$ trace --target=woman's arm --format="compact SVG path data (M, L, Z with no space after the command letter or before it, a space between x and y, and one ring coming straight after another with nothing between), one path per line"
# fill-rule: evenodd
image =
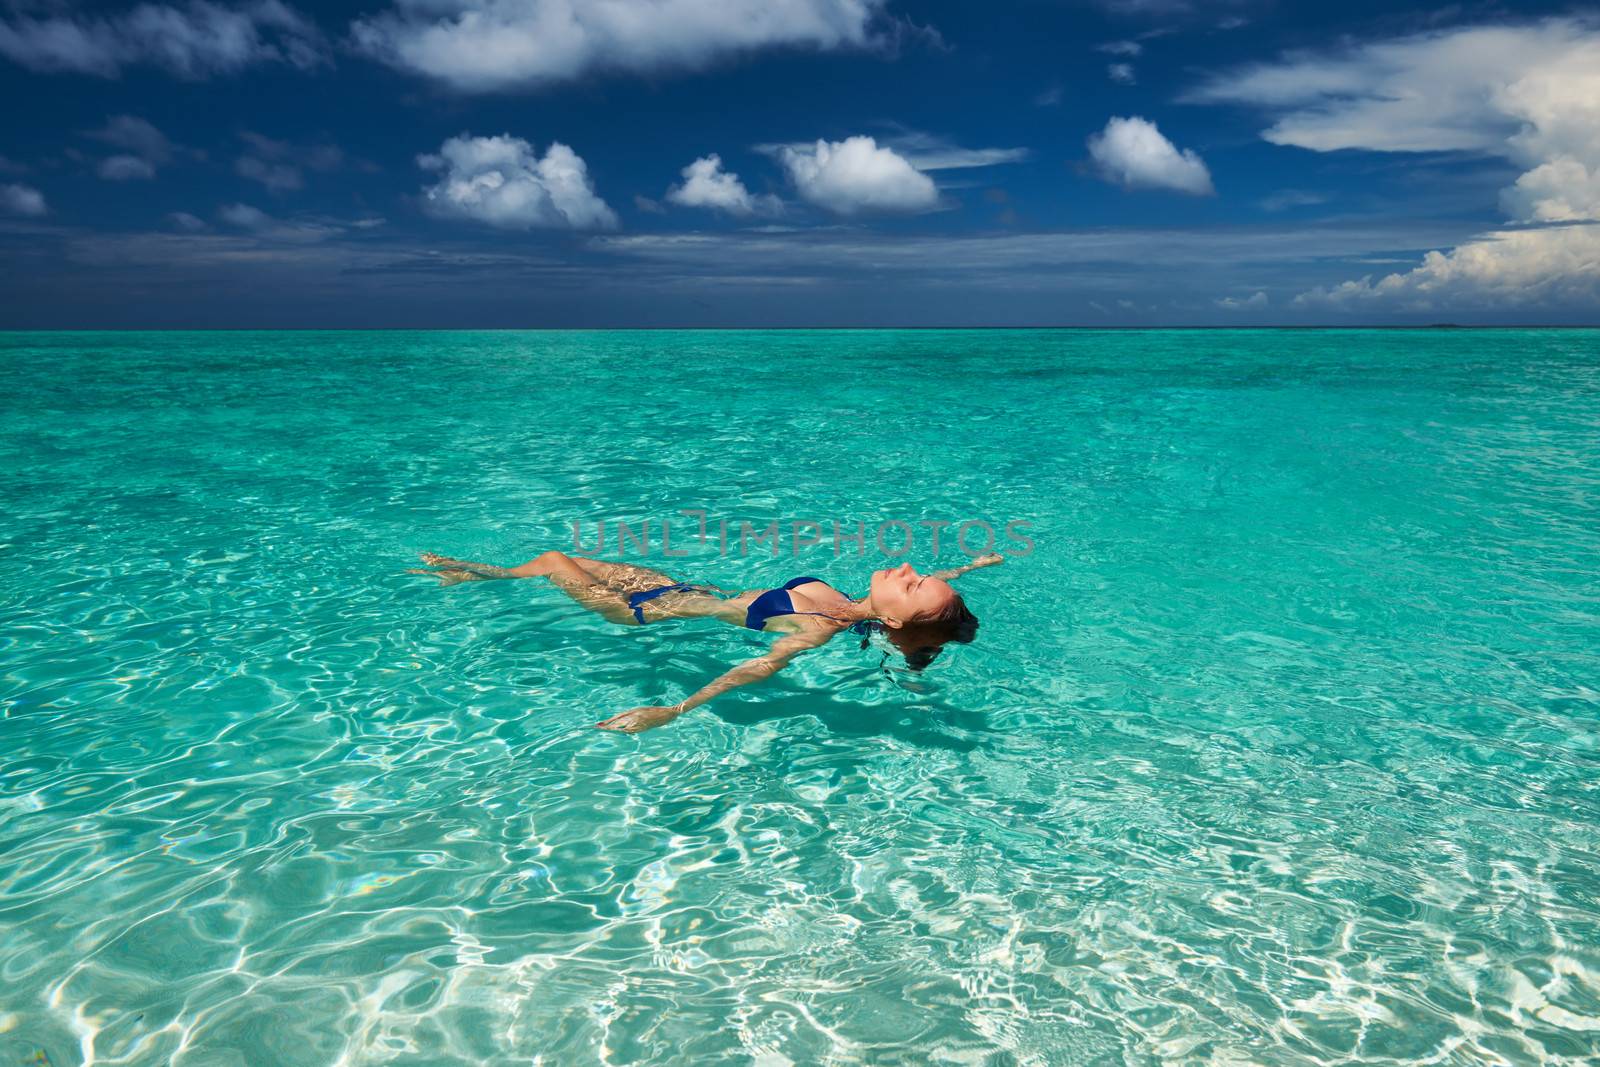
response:
M997 553L990 553L975 559L969 564L956 568L935 572L930 576L948 582L969 572L977 569L1002 563L1005 558Z
M672 706L644 706L624 712L596 724L599 728L634 733L661 725L731 689L769 678L798 654L826 643L837 631L830 629L810 629L780 638L765 655L740 664L703 687L679 704Z

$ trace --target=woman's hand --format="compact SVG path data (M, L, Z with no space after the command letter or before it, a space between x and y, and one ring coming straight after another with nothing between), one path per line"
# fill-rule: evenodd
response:
M597 728L630 733L636 733L668 723L682 713L682 708L675 706L642 706L624 712L596 724Z
M948 582L972 571L1004 562L1004 557L997 553L992 552L973 559L970 563L956 568L937 571L930 576Z

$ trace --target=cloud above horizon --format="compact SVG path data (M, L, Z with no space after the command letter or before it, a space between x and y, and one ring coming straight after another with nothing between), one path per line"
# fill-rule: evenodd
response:
M271 138L246 129L238 135L251 149L235 161L235 172L242 177L260 183L270 192L281 193L302 189L305 185L304 170L331 172L339 169L345 161L344 152L335 145L327 144L304 146Z
M108 117L105 126L87 133L89 137L122 149L155 165L163 165L172 158L174 147L171 141L157 128L147 120L133 115L122 114Z
M694 161L681 170L682 182L668 189L665 198L668 202L681 206L721 211L731 215L745 217L761 214L776 214L782 210L782 202L774 195L751 195L737 174L724 170L720 155L713 153Z
M85 136L124 150L100 161L96 172L102 179L113 181L148 180L154 178L158 168L170 162L173 157L175 146L160 130L143 118L124 114L109 117L104 127L87 132Z
M1032 156L1028 148L967 148L953 143L945 138L914 130L906 130L884 141L884 145L902 157L917 170L923 172L960 169L975 169L1022 162ZM800 150L809 146L802 143L789 146Z
M594 190L584 160L565 144L552 141L542 158L528 141L508 135L476 137L465 134L445 140L438 153L417 156L419 167L442 174L439 182L422 190L428 211L440 217L469 219L505 229L556 228L579 229L609 229L618 226L617 216Z
M932 209L940 203L936 184L895 150L879 145L872 136L853 136L837 143L820 139L806 146L780 145L776 153L801 199L843 217L875 212L914 212Z
M1600 301L1600 225L1588 224L1537 229L1496 231L1460 244L1446 252L1428 251L1419 267L1373 280L1370 276L1304 292L1294 299L1296 306L1354 310L1386 301L1411 310L1552 305Z
M44 198L40 191L30 186L18 183L0 184L0 210L8 214L28 218L41 217L49 212Z
M478 290L489 260L564 265L594 322L761 321L757 311L722 295L726 285L766 286L774 321L1071 321L1091 296L1110 309L1131 298L1141 318L1158 323L1584 322L1600 300L1600 16L1520 17L1407 9L1383 20L1325 9L1286 11L1222 39L1219 0L1191 0L1188 14L1123 23L1091 4L1035 6L998 26L937 10L952 47L894 50L911 7L872 0L363 0L340 11L286 0L0 0L0 65L19 101L0 151L0 270L17 281L0 307L11 323L124 310L135 322L150 284L136 271L104 280L78 251L144 235L148 247L238 258L225 287L192 259L188 266L247 320L263 297L250 271L308 250L325 266L350 256L349 293L406 317L517 321L529 305L509 282L491 298ZM358 44L349 27L388 20L397 33L459 46L460 71L385 60ZM430 275L454 285L447 305L391 301L405 279ZM158 293L171 322L185 319L191 291ZM302 70L283 48L295 35L315 42ZM1211 267L1193 266L1202 231L1215 236ZM880 284L899 304L862 302L862 287ZM1347 226L1363 233L1359 250L1328 243ZM333 304L308 287L307 323ZM1180 227L1183 259L1152 227ZM555 300L537 313L569 322L573 307ZM965 285L978 295L959 306L941 294ZM360 229L362 214L391 218L383 230ZM198 318L225 317L219 305L192 308Z
M120 154L103 159L97 168L97 174L103 179L113 181L144 180L153 179L156 172L154 167L148 160L132 155Z
M1577 19L1552 17L1533 24L1463 27L1356 45L1325 54L1302 52L1214 77L1186 97L1192 102L1249 104L1274 116L1262 136L1270 142L1324 152L1352 149L1388 152L1464 152L1507 159L1528 169L1500 195L1500 206L1512 222L1530 224L1600 221L1600 24ZM1486 298L1504 302L1520 292L1531 303L1595 292L1595 227L1563 227L1490 233L1447 252L1431 251L1417 269L1371 282L1368 278L1303 294L1307 302L1332 305L1378 297L1428 302Z
M286 63L305 70L330 63L330 50L322 34L311 21L279 0L259 0L232 6L204 0L191 0L182 6L145 3L123 13L104 15L62 11L41 17L16 12L0 19L0 54L35 73L76 73L116 79L127 67L155 66L185 80L201 80L217 74L230 74L262 63Z
M1401 228L1386 220L1364 225L1281 225L1266 227L1092 227L1042 232L884 233L857 226L743 229L725 232L604 234L588 238L589 245L602 251L661 262L682 276L729 269L747 273L781 263L784 269L851 276L867 268L878 277L939 275L974 285L987 281L1008 287L1052 284L1050 279L1063 270L1079 271L1098 286L1126 285L1127 268L1138 267L1174 273L1188 286L1205 287L1208 304L1219 290L1216 274L1248 262L1252 275L1266 263L1278 274L1329 258L1358 259L1386 255L1398 247L1423 247L1456 228L1444 222L1431 222L1417 229ZM1237 290L1251 293L1261 286L1240 280Z
M1215 192L1207 165L1192 149L1180 150L1160 132L1155 123L1136 117L1112 117L1104 129L1088 138L1088 149L1099 173L1107 180L1131 189L1166 189L1196 195L1211 195Z
M233 203L220 206L215 216L226 225L245 232L270 246L306 246L335 243L336 239L382 226L384 222L382 218L366 217L352 220L313 215L280 218L247 203ZM173 228L188 234L202 233L209 229L204 221L186 212L172 212L165 219Z
M197 233L206 231L210 228L204 221L191 213L180 211L170 212L166 217L167 221L175 228L186 233Z
M351 34L359 50L394 67L438 81L458 91L483 92L569 81L595 70L642 72L694 69L724 57L772 48L859 49L876 43L874 27L886 0L609 0L605 3L583 3L576 0L396 0L392 10L354 21Z

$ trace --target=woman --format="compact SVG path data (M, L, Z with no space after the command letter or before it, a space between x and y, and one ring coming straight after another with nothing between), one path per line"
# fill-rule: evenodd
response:
M928 665L947 641L971 642L979 624L949 582L963 573L1002 562L1000 554L989 554L961 567L923 576L909 564L873 572L867 596L855 601L817 578L796 578L777 589L747 591L729 595L717 587L679 583L660 572L630 564L573 557L550 550L521 566L506 568L423 553L421 558L429 567L409 572L435 575L445 585L481 580L546 577L585 607L622 625L639 625L667 618L706 618L782 635L765 655L742 663L675 705L637 707L596 724L599 728L634 733L661 725L731 689L770 677L801 652L819 647L846 629L864 634L880 625L916 671Z

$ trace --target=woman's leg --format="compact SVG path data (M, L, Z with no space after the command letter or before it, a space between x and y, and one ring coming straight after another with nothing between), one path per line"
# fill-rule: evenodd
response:
M485 579L508 579L544 576L547 572L547 557L554 555L570 560L597 581L621 590L635 591L675 584L676 580L658 571L630 564L567 556L558 552L548 552L525 563L509 568L492 564L461 560L432 553L421 553L421 559L431 567L456 571L466 571Z
M558 551L551 550L511 570L513 577L545 577L583 606L602 615L609 621L624 625L636 625L637 621L628 605L626 595L596 580L578 561Z
M678 583L676 579L659 571L632 564L569 556L556 552L580 567L595 581L624 593L638 592ZM424 562L443 571L470 573L482 579L507 579L543 576L546 572L548 553L515 567L509 568L491 564L460 560L431 553L423 553L421 557Z
M408 569L406 573L415 574L423 574L436 577L442 586L450 586L464 582L488 580L481 575L465 570L445 568L415 568Z
M640 604L639 611L647 623L666 618L692 618L725 617L727 613L723 599L710 594L724 592L716 587L696 583L693 589L675 590L654 596ZM576 557L568 557L597 581L621 594L626 600L633 594L679 585L677 580L659 571L632 564ZM638 613L633 617L638 621Z
M516 567L509 568L423 553L421 559L438 570L413 573L437 573L442 584L451 585L466 581L546 577L581 604L618 624L636 625L639 620L628 603L628 595L678 584L674 578L661 572L632 564L569 556L552 550ZM647 619L720 617L727 612L722 599L698 591L673 591L647 601L640 608Z
M678 584L678 580L657 570L632 564L577 557L572 560L598 581L626 594Z
M507 579L532 576L531 574L518 574L514 568L506 568L491 564L460 560L429 552L424 552L420 554L421 560L430 567L439 569L443 572L464 572L472 574L481 579ZM532 566L532 560L527 566Z
M421 559L438 570L429 573L437 573L442 583L448 585L461 581L545 577L583 606L618 624L635 625L637 621L628 605L624 594L598 581L574 559L558 551L551 550L513 569L488 564L457 560L432 553L423 553Z

